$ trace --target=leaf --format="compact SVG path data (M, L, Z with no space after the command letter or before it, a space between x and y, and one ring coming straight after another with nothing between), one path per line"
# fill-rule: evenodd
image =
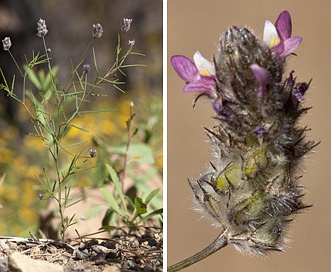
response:
M95 70L97 75L99 74L97 62L95 51L94 47L92 47L93 61Z
M163 212L163 208L159 208L161 209L152 210L154 211L148 213L148 214L144 216L142 220L144 221L152 217L153 216L157 215L161 215Z
M160 189L158 188L156 189L155 189L146 197L145 202L147 204L159 193Z
M137 197L136 197L134 201L136 210L134 218L135 218L141 215L146 213L147 211L147 206L143 201L141 198Z
M133 198L131 198L127 195L125 195L125 197L128 203L127 207L129 212L133 211L135 208L135 206Z
M104 225L99 229L103 230L112 231L113 230L117 230L122 229L116 226L112 226Z
M125 211L127 214L127 209L126 204L124 198L124 197L121 186L117 173L115 171L110 165L106 164L106 167L114 184L116 190L119 196Z
M109 191L105 188L100 188L100 190L106 200L109 204L111 209L113 210L122 217L125 218L127 218L127 216L121 211L119 206L117 202L110 191Z
M55 67L54 66L50 72L49 71L45 78L42 82L42 91L45 92L44 97L45 100L49 100L51 96L52 92L52 86L54 83L53 81L57 74L59 68L60 67L56 66Z
M114 213L113 210L109 209L107 209L104 217L102 221L102 226L108 226L110 224L111 218Z
M99 205L97 206L96 206L86 211L83 215L83 220L87 220L95 217L101 212L108 209L109 208L105 205Z
M35 72L32 70L28 68L27 67L26 72L27 74L29 79L33 85L37 88L37 90L41 91L42 89L42 84L39 79Z

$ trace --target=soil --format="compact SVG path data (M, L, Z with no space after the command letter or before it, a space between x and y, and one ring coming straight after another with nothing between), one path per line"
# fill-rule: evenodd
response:
M11 271L10 266L9 256L15 252L19 252L29 256L33 259L38 260L44 260L50 263L59 264L63 267L63 271L68 272L87 271L91 272L108 271L162 271L163 259L163 238L161 229L154 227L142 227L137 231L129 233L123 230L119 231L110 238L100 239L95 239L87 236L63 242L59 240L52 240L32 238L6 237L0 237L0 271ZM107 270L112 267L114 270Z

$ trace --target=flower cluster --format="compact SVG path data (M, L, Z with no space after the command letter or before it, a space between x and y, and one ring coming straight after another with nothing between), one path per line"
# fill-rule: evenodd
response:
M132 20L132 19L127 18L123 18L121 29L123 33L125 33L129 31L131 26Z
M37 23L37 36L42 37L43 37L48 33L47 26L45 20L44 20L40 18L38 22Z
M94 39L99 38L101 38L103 33L103 28L101 24L99 23L95 24L93 24L93 30L92 35Z
M311 82L296 82L293 71L284 77L286 58L294 52L302 41L302 37L292 37L292 25L289 11L284 11L279 16L275 25L266 20L263 40L259 39L247 29L232 26L221 36L219 49L212 62L208 61L197 51L194 56L194 62L182 55L176 55L171 58L171 62L178 75L186 82L183 92L198 92L198 97L205 96L211 99L213 108L216 113L217 126L212 130L206 129L212 145L214 156L209 169L196 180L189 181L201 211L211 217L216 224L227 230L227 239L241 251L253 254L264 254L269 250L283 250L286 239L285 231L294 214L307 207L302 201L303 191L299 181L298 167L301 158L317 144L304 138L307 127L299 127L297 121L302 114L308 111L301 102Z
M12 44L11 41L10 37L5 37L2 41L3 46L3 50L5 51L9 51Z

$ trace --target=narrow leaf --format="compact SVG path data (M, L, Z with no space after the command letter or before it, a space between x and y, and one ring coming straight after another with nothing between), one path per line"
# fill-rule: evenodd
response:
M121 216L125 218L126 216L120 209L119 205L118 204L110 191L105 188L100 188L100 190L106 200L109 204L111 209L113 210Z
M124 208L125 212L127 212L126 202L125 204L124 196L122 191L120 182L116 172L115 171L110 165L106 164L106 167L114 184L116 190L119 196L122 203L122 205Z

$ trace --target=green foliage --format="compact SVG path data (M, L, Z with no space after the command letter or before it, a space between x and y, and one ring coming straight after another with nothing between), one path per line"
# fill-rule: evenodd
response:
M131 102L129 117L126 122L127 142L120 146L104 146L104 150L110 154L115 154L120 157L120 164L117 171L109 164L105 164L105 173L103 177L105 181L104 185L111 184L114 190L110 191L107 187L101 187L100 190L109 206L105 215L102 228L108 230L113 229L121 222L131 230L136 228L141 223L145 224L151 217L158 216L162 222L162 215L163 209L159 208L162 199L159 193L160 188L151 189L149 182L157 176L158 172L155 166L155 162L153 154L153 148L145 143L141 143L139 139L136 139L139 134L139 129L134 127L133 121L136 115L133 111L133 105ZM129 189L125 189L129 177L133 180L133 184ZM146 165L153 166L145 172L141 169ZM99 146L103 146L102 142L98 141ZM132 142L134 137L136 142ZM100 210L103 210L100 205Z
M74 129L86 134L90 133L83 122L78 123L83 120L82 116L89 116L112 111L113 109L86 110L89 102L100 97L107 96L104 90L105 83L124 94L121 86L126 83L113 76L118 72L125 76L124 68L143 66L139 64L127 64L127 58L132 55L143 55L133 51L133 43L126 51L122 51L121 40L121 35L119 35L113 64L104 73L98 68L97 54L93 46L96 39L92 39L77 65L72 64L71 77L68 84L62 84L58 76L60 68L52 65L50 53L47 49L45 36L41 37L44 47L44 54L32 52L31 58L25 57L25 65L21 69L14 58L13 59L23 80L22 98L15 89L15 75L10 82L6 78L1 67L0 72L3 82L0 86L8 95L22 106L32 125L33 132L28 134L32 141L36 140L43 143L45 159L41 167L42 171L33 177L39 184L43 191L40 195L40 199L52 199L56 201L60 218L59 232L63 240L67 229L75 223L75 215L65 216L65 210L81 200L71 198L71 188L76 177L82 173L90 172L94 170L102 171L105 161L105 156L98 156L98 163L90 163L96 160L94 155L86 155L85 149L89 143L85 140L70 141ZM112 210L126 220L132 222L144 213L144 206L148 204L140 199L135 202L135 215L130 220L127 198L122 191L122 185L116 173L110 165L106 163L106 167L116 189L117 194L116 198L103 191L108 203L112 203ZM90 65L84 64L84 60L90 47L92 52L94 73L90 73ZM95 207L88 215L92 216L98 212L105 211L107 207ZM148 163L154 162L153 155L149 153L153 157L141 162ZM99 149L108 149L108 143ZM118 154L122 153L119 147ZM138 157L143 154L134 154ZM151 151L147 146L145 150Z
M112 215L115 222L119 217L123 223L131 229L136 227L139 223L144 222L153 216L162 214L163 210L162 208L155 208L148 213L147 206L159 193L161 189L154 189L144 198L135 196L133 200L123 193L120 182L118 176L115 171L110 165L106 165L108 171L115 188L115 190L112 194L108 189L104 188L99 188L109 205L108 211L105 218L103 222L104 223L103 228L104 229L114 228L114 226L110 225ZM113 216L112 212L113 212L118 216ZM114 195L117 195L118 201ZM99 210L102 210L101 205Z

